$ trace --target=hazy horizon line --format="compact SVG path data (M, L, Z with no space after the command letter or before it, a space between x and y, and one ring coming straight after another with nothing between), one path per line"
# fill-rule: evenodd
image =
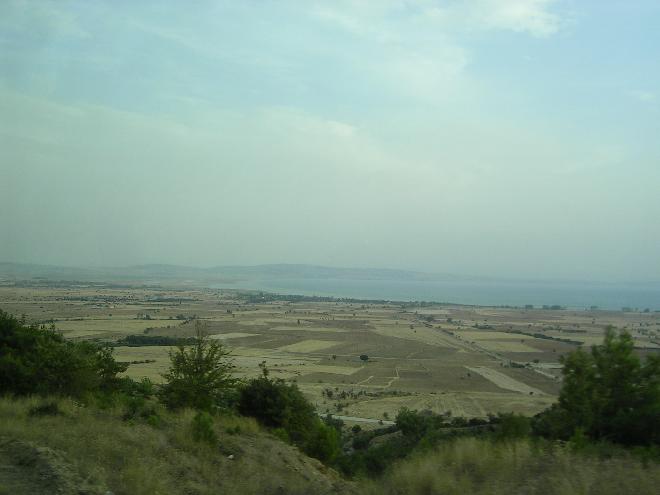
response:
M336 270L377 271L396 272L401 273L440 277L449 277L461 280L473 280L518 283L552 283L614 285L660 285L660 280L654 279L645 279L611 280L576 278L518 277L505 277L499 276L445 272L429 271L405 268L352 266L309 263L300 263L282 262L274 263L193 265L187 264L151 262L122 265L81 264L77 265L63 263L59 264L0 260L0 265L18 265L66 269L93 270L131 269L157 266L198 270L202 271L206 270L223 269L274 267L297 267L318 268Z

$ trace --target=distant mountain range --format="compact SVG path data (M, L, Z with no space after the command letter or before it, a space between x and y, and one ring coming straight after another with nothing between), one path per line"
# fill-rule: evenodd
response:
M12 280L36 280L41 279L53 281L138 282L150 283L182 281L204 285L226 282L244 281L264 279L331 279L354 280L390 280L411 281L466 280L469 278L450 275L441 275L410 271L389 269L341 268L299 264L272 264L249 266L219 266L207 268L201 268L162 264L150 264L121 267L102 267L88 268L0 262L0 278Z
M353 268L298 264L268 264L249 266L219 266L203 268L164 264L149 264L119 267L71 267L5 262L0 262L0 280L11 281L71 281L108 283L185 285L203 287L216 286L224 284L245 286L254 281L297 280L321 280L326 279L351 281L439 282L482 283L491 285L514 284L541 284L577 286L618 286L622 285L659 288L660 281L617 282L569 280L531 280L467 276L448 274L435 274L415 271L375 268Z

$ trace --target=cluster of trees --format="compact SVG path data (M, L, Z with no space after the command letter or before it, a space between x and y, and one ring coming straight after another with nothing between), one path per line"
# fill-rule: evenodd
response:
M588 440L611 442L624 445L660 445L660 355L647 355L643 361L635 354L633 338L626 332L617 334L612 328L608 328L603 343L592 347L589 353L579 349L562 358L564 380L558 402L535 418L534 429L537 434L547 437L567 440L575 436L585 436Z
M195 342L195 338L186 338L166 336L150 335L128 335L123 338L116 341L115 346L141 347L142 346L170 346L191 345Z
M199 412L194 422L194 433L201 438L212 438L209 427L213 415L220 413L237 413L254 417L280 437L298 446L309 455L330 463L340 452L339 435L337 429L323 422L295 384L289 384L279 379L271 379L264 363L261 377L241 382L233 377L233 368L228 352L220 341L209 339L201 322L196 322L195 338L179 340L177 348L170 352L171 367L164 375L165 383L156 389L148 380L137 382L119 375L127 369L128 364L115 361L112 347L88 341L73 341L65 339L55 329L30 325L0 310L0 395L57 395L97 401L102 404L119 400L125 405L125 419L141 418L156 426L160 420L152 399L157 400L169 409L193 408ZM135 341L128 339L126 343L148 345L153 343L148 337L138 336Z
M87 341L73 341L65 339L51 327L47 328L34 325L26 325L24 320L15 318L0 309L0 394L9 393L19 395L39 394L44 395L53 394L80 397L93 392L110 392L120 389L125 382L117 375L126 370L127 366L114 360L111 348Z

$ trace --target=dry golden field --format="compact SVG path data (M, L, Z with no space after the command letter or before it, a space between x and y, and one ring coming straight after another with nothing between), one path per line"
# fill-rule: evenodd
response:
M0 287L0 309L26 317L27 321L55 325L67 338L99 340L112 343L126 335L191 336L194 330L193 316L204 322L213 338L221 340L232 352L237 376L246 377L257 375L261 361L265 361L273 376L296 381L321 412L371 420L392 419L402 406L469 417L509 411L533 414L545 408L555 400L560 386L559 356L580 346L599 342L607 324L630 330L640 353L658 352L660 337L660 314L611 311L546 310L439 305L416 307L409 304L369 304L342 302L299 302L275 301L251 302L240 292L219 289L123 288L79 286L31 288ZM168 366L170 346L116 347L117 359L132 363L127 373L137 378L146 376L157 382ZM359 358L364 353L370 358L365 362Z

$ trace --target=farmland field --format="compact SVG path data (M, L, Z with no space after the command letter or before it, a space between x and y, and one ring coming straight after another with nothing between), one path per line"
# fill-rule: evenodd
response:
M221 340L231 351L238 377L257 376L264 360L273 376L296 382L321 413L375 419L393 418L401 407L470 417L508 411L533 414L545 408L555 400L560 387L560 356L579 347L599 342L607 324L630 330L639 353L657 352L660 339L660 313L649 312L551 310L401 303L324 302L290 301L229 290L66 285L62 287L0 287L0 309L23 316L30 322L53 325L69 339L92 339L113 344L127 335L186 337L194 335L195 319L203 322L212 338ZM114 353L120 361L131 363L126 374L160 381L168 366L170 346L155 345L139 347L117 346Z

